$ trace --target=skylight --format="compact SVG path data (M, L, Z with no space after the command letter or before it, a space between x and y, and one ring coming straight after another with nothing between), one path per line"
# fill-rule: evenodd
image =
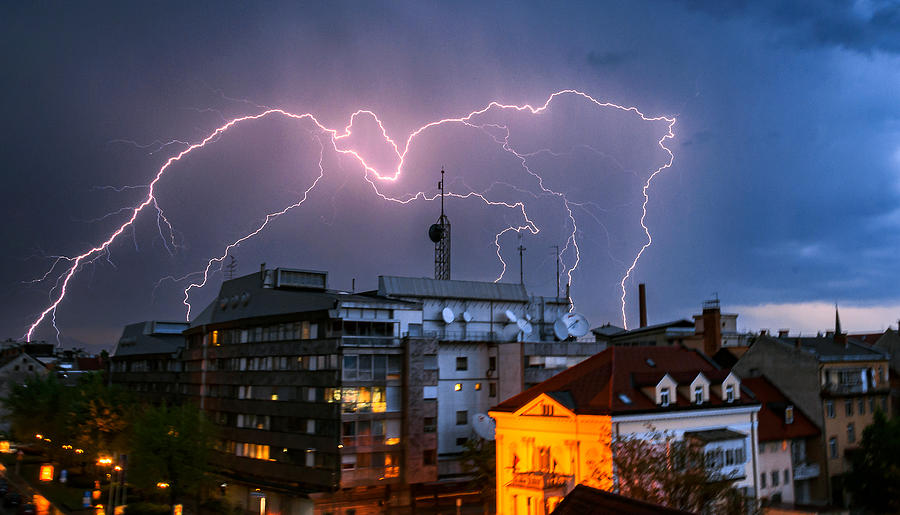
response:
M632 400L625 394L621 392L618 396L621 401L626 404L631 404Z

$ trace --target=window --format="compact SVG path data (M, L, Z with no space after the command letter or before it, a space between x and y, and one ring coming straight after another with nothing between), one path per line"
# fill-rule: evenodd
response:
M436 417L424 417L423 422L424 427L423 430L426 433L432 433L436 432Z
M726 402L730 403L734 401L734 387L732 384L728 384L725 389L726 393Z
M848 442L851 443L855 443L855 426L852 422L847 425L847 434Z
M459 437L457 438L456 439L456 445L459 446L464 446L468 439L464 437Z
M660 391L660 405L664 407L668 406L669 404L669 389L667 388L662 388Z
M857 409L858 413L861 415L865 414L865 400L864 398L860 398L859 400L858 398Z
M876 408L875 407L875 397L869 397L869 411L870 413L874 413Z
M697 404L702 404L703 400L703 388L702 386L698 386L694 388L694 402Z
M436 465L436 449L430 449L423 451L423 465Z
M464 411L457 411L456 414L456 425L466 425L468 421L468 416L467 411L463 410Z
M785 412L785 424L792 424L794 419L794 407L790 405L786 407Z
M489 383L489 396L492 397L496 397L497 395L497 384L493 382Z
M433 355L424 355L423 366L424 370L438 370L437 356L432 354Z
M887 401L888 397L886 396L881 398L881 409L886 415L887 413Z
M475 383L474 389L477 391L480 391L481 389L481 383Z
M489 359L489 367L488 367L490 371L496 370L496 359L498 359L494 356L490 356Z
M771 471L771 482L773 487L775 487L779 485L779 475L778 471Z
M437 399L437 386L423 386L423 395L424 399L428 400Z
M831 458L835 460L838 456L838 452L837 443L836 437L830 437L829 440L829 453Z
M554 406L550 404L542 404L541 409L542 407L542 415L545 416L553 416L554 410Z
M785 485L789 485L790 483L790 474L788 469L784 469L783 474L783 481Z
M766 475L764 471L760 476L760 484L761 488L765 488L767 487L766 480Z
M826 402L826 408L827 416L830 418L835 418L834 402L830 400Z
M845 412L846 416L852 416L853 414L853 402L851 399L847 399L846 401L845 399Z
M456 360L456 370L459 371L464 371L468 370L467 357L457 357Z

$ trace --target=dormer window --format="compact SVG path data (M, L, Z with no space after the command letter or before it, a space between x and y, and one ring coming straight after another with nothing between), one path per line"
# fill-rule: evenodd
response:
M696 386L694 389L694 402L699 405L703 403L703 387L701 386Z
M665 407L669 405L670 401L669 392L669 388L662 388L660 391L660 406Z
M790 405L786 407L785 412L785 424L792 424L794 419L794 406Z
M730 403L734 401L734 387L732 384L728 384L727 386L726 384L725 392L726 402Z

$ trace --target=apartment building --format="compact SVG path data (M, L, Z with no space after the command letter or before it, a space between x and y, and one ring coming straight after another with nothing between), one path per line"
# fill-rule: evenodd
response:
M588 483L610 490L613 474L611 443L615 437L634 436L650 438L653 434L669 432L679 439L691 438L701 442L710 467L720 477L728 479L750 496L755 496L758 488L757 426L760 403L744 392L739 378L728 370L722 369L696 351L671 347L612 347L495 406L490 412L496 423L497 513L548 514L577 484Z
M189 326L187 322L146 321L126 326L110 360L110 382L121 386L133 392L138 399L151 403L166 402L170 404L179 402L179 377L182 367L180 356L186 343L182 334Z
M887 352L858 342L844 334L829 334L824 336L810 337L783 337L760 336L732 369L743 378L764 375L798 406L820 430L819 444L808 452L812 459L824 464L824 473L811 484L811 496L814 501L829 502L840 505L844 503L843 475L849 465L845 453L858 445L863 429L872 422L875 410L883 410L890 416L889 393L889 364Z

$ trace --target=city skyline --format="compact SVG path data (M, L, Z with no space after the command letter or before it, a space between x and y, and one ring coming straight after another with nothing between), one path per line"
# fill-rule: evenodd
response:
M716 294L745 330L789 328L806 333L829 329L837 302L845 330L883 330L900 316L896 284L900 188L899 96L894 90L900 39L889 5L835 2L828 10L811 3L735 3L708 9L691 2L556 7L464 4L460 9L404 3L363 6L224 5L219 9L108 5L94 13L77 6L3 6L4 31L9 67L18 71L4 87L5 227L3 337L19 338L52 298L54 283L24 284L43 275L55 255L73 256L98 243L122 221L118 210L138 204L148 183L164 161L236 116L253 116L273 107L317 116L327 128L343 129L355 110L370 109L384 124L384 132L399 140L431 120L464 115L493 102L540 105L555 91L577 89L599 100L639 109L648 117L675 118L672 166L655 178L649 190L646 224L654 238L627 281L629 325L637 325L637 282L647 283L650 323L689 317ZM358 163L322 146L321 134L285 120L266 119L217 137L210 150L180 162L160 184L160 202L175 232L159 231L160 219L147 215L112 248L73 279L71 296L56 313L64 344L112 347L126 324L147 319L181 319L184 284L165 280L194 272L270 214L294 202L311 185L321 161L328 171L315 198L236 251L239 275L274 266L328 270L331 288L373 290L378 275L431 276L433 249L424 232L440 213L435 202L418 202L404 210L377 200ZM639 224L641 183L668 159L655 145L666 128L565 102L548 122L489 113L477 130L437 129L411 154L408 179L388 194L434 193L441 165L451 192L489 192L497 201L526 201L541 233L524 232L526 288L537 296L555 294L553 245L564 246L571 229L561 211L522 172L488 127L510 127L513 144L523 153L552 150L529 158L551 187L570 196L581 224L584 258L573 278L572 296L593 325L621 323L618 281L645 240ZM523 222L514 209L492 209L451 197L446 208L453 226L453 279L494 280L500 269L492 239L499 230ZM359 147L383 170L396 166L371 119L361 118ZM518 282L517 237L506 233L501 255L511 267L503 281ZM212 299L224 275L219 273L191 299L203 306ZM45 322L35 337L53 341L56 333ZM564 270L577 259L571 251L563 256Z

